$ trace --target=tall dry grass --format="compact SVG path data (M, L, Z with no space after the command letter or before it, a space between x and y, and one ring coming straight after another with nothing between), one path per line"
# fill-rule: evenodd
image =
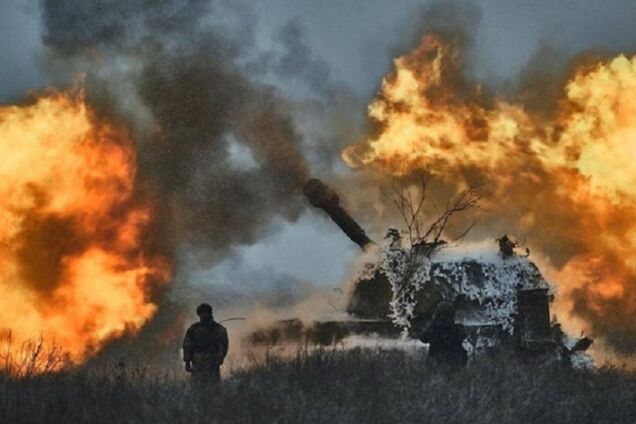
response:
M0 331L0 374L11 377L29 377L38 374L47 374L61 369L70 364L70 360L68 356L58 345L53 342L45 342L42 336L40 338L19 343L14 340L11 330Z
M83 369L40 375L19 376L5 374L0 377L0 423L192 423L230 422L243 423L376 423L416 422L427 423L636 423L636 375L618 369L576 370L553 364L523 362L513 356L505 355L477 360L463 371L451 376L440 375L428 368L420 357L399 351L333 349L298 353L295 357L283 359L269 356L248 369L237 370L221 384L201 390L191 386L180 369L163 373L149 368L119 366L88 371Z

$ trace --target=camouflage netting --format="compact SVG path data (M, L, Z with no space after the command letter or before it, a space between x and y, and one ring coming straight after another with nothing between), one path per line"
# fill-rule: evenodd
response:
M517 307L517 290L522 289L545 288L552 292L552 288L543 277L536 265L525 257L515 256L504 258L495 247L482 249L450 248L441 250L430 255L419 253L417 249L403 248L395 237L387 237L375 252L376 260L367 265L357 278L358 282L373 280L380 285L385 278L390 286L392 295L388 317L407 335L415 317L422 314L430 314L430 309L442 299L458 303L458 318L467 324L498 325L511 335L513 331Z

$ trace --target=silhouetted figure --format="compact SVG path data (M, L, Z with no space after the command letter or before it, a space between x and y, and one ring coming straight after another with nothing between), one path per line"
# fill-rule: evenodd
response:
M425 343L429 343L429 349L427 362L431 363L435 368L443 370L456 370L465 366L467 361L467 354L461 343L466 337L464 326L454 322L455 310L452 304L448 302L441 302L437 307L432 321L428 328L420 334L420 340Z
M228 351L228 338L226 328L213 320L212 308L209 304L203 303L198 307L196 311L199 317L200 321L190 326L186 333L183 343L183 347L185 367L186 371L191 372L193 381L198 383L215 382L220 382L220 367L223 363Z

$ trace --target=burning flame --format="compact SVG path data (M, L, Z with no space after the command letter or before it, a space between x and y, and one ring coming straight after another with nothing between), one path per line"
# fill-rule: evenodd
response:
M457 45L434 34L427 34L413 51L394 60L394 70L384 78L380 92L367 110L376 130L365 139L343 151L343 158L351 167L366 167L385 175L398 175L424 169L456 189L481 181L490 184L493 193L484 223L501 232L512 231L525 236L551 269L550 276L558 283L561 295L558 306L559 314L583 320L583 330L606 339L615 350L625 353L634 353L636 326L636 144L636 57L621 56L576 67L563 88L556 113L540 113L525 107L524 103L485 96L480 86L464 78L461 52Z
M74 363L81 362L113 338L138 331L158 308L150 299L151 291L167 281L170 275L170 264L163 258L145 253L144 237L153 221L151 208L135 199L136 156L129 136L124 128L98 117L85 101L80 89L75 92L54 92L44 95L28 105L0 107L0 328L11 333L14 345L39 338L56 344Z

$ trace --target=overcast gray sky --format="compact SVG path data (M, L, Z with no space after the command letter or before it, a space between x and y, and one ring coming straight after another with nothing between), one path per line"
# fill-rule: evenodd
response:
M514 77L524 66L540 45L550 44L568 56L590 49L629 53L636 50L636 5L632 0L597 1L553 0L491 0L480 2L481 20L474 53L475 73L485 78L503 80ZM258 45L266 50L272 47L272 34L291 19L297 18L304 25L310 49L326 62L334 79L344 82L363 98L372 97L383 74L389 69L392 50L405 36L424 1L409 0L255 0L251 3L258 19L257 32ZM281 224L277 232L256 245L240 249L241 265L253 270L266 269L322 285L337 282L343 277L347 263L353 259L357 250L330 222L311 212L295 224ZM37 64L43 48L40 42L37 8L32 0L1 0L0 5L0 103L9 103L19 98L26 90L48 85L47 75Z

